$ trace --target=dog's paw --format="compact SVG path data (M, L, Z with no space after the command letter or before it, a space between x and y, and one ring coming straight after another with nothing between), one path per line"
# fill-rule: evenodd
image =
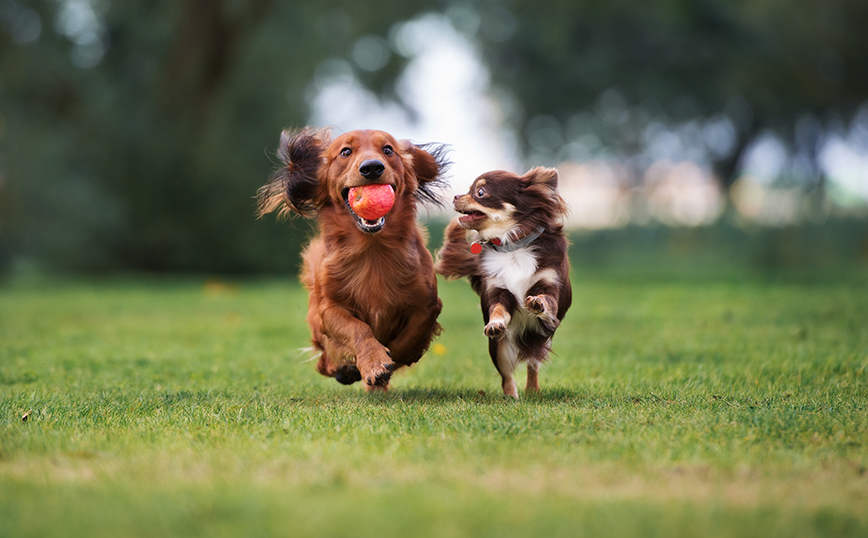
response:
M505 333L507 328L505 323L501 320L492 320L485 326L484 331L485 336L491 339L501 338Z
M390 362L388 363L382 363L369 369L365 377L365 383L370 387L386 388L388 385L392 374L396 367L395 363Z
M355 365L342 365L335 370L334 377L339 383L346 385L350 385L356 382L361 381L362 377L360 372Z
M532 313L536 315L541 315L545 313L545 309L546 305L545 300L540 296L528 296L525 300L525 308Z
M557 304L552 296L548 295L537 295L535 296L527 296L524 305L527 310L549 329L554 330L559 326L560 322L556 316L557 308Z
M378 343L369 348L367 353L361 355L357 358L356 365L360 372L361 377L368 389L373 388L387 388L393 371L397 369L397 365L392 361L390 350Z

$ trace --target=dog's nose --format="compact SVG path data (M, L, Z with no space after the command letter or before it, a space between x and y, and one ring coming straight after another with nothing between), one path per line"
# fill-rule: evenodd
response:
M456 195L453 200L453 204L457 204L462 197L462 195Z
M383 173L385 169L385 165L380 160L370 159L362 162L358 172L367 179L378 179Z

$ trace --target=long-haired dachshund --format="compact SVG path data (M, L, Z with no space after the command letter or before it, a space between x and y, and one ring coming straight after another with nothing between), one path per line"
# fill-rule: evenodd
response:
M521 176L502 171L489 172L477 178L467 194L454 197L454 208L462 215L450 223L446 229L444 245L438 254L436 271L448 278L468 277L473 289L480 297L485 326L484 333L489 339L489 353L502 379L502 389L505 394L518 398L518 391L512 375L518 361L527 361L527 391L539 391L538 368L551 351L551 340L571 303L571 286L569 278L568 243L563 233L562 222L568 208L558 192L558 171L550 168L536 168Z
M431 255L426 248L426 236L416 221L418 201L439 203L437 191L448 163L444 158L445 146L430 144L421 146L398 140L384 131L358 130L345 133L332 140L328 130L305 129L282 133L278 155L283 165L259 191L259 216L278 209L283 216L293 213L318 219L318 233L304 250L301 280L309 291L308 321L314 346L321 353L316 370L346 385L362 380L367 390L387 389L393 371L418 361L440 329L437 319L442 307ZM379 189L390 187L393 204L385 216L358 215L349 197L352 190L374 184Z

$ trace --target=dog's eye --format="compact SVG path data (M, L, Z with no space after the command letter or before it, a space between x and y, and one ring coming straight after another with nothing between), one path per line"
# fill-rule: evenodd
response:
M349 157L352 153L352 149L348 147L346 147L342 149L340 153L342 157Z
M393 149L391 146L387 145L383 148L383 151L384 155L389 156L391 156L393 153Z
M485 196L486 194L486 192L484 188L481 187L477 189L476 193L477 197L481 198Z

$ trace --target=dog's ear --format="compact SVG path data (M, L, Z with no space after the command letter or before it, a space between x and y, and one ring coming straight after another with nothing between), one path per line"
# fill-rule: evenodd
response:
M445 204L440 191L449 185L444 177L451 163L446 156L449 149L448 145L432 143L416 145L407 140L401 140L404 155L410 155L412 162L408 165L418 184L416 193L417 199L423 202L441 206ZM405 158L405 168L408 163Z
M557 169L553 168L538 167L531 170L524 175L523 178L531 187L534 186L547 188L553 191L557 191L559 176Z
M319 206L319 198L321 198L319 173L323 163L323 154L330 140L329 130L319 130L308 127L294 132L286 130L282 132L277 155L283 164L272 176L269 182L258 190L258 217L279 209L279 216L287 216L293 211L303 216L310 216L315 213Z
M521 178L525 183L524 192L541 202L539 206L541 216L545 216L546 220L553 220L565 217L569 210L567 204L558 192L559 175L557 169L553 168L538 167L529 171Z

